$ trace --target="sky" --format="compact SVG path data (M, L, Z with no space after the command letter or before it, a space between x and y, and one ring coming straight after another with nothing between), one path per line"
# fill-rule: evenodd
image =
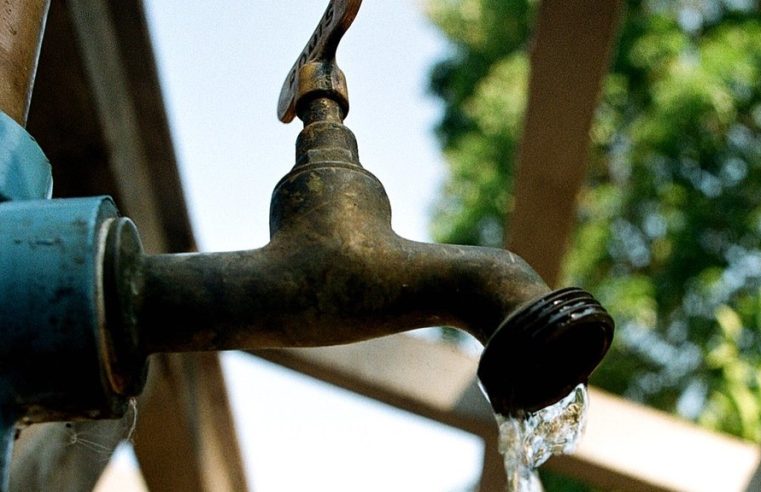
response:
M268 214L271 189L293 164L293 146L301 124L282 125L275 116L276 103L283 80L314 29L328 2L321 0L293 0L286 2L267 2L259 0L230 0L223 3L195 1L151 0L147 5L164 93L195 231L203 250L247 249L268 242ZM347 76L351 107L346 123L357 134L362 164L381 179L391 197L396 231L415 240L427 238L428 211L442 177L441 157L432 131L439 109L435 101L426 96L426 80L432 64L447 50L444 41L426 22L415 0L371 0L364 3L355 22L338 49L338 63Z
M276 182L293 166L294 143L301 126L298 121L285 126L276 119L275 110L282 81L312 32L328 3L324 0L261 1L146 0L146 5L163 91L193 226L201 251L251 249L267 243L269 199ZM459 491L473 484L480 474L482 445L478 438L333 387L244 354L227 353L223 360L250 486L257 492L298 491ZM347 76L351 107L346 123L357 135L362 164L384 182L392 204L394 229L404 237L428 241L427 226L433 201L443 178L443 162L432 130L441 108L426 93L427 77L434 62L446 53L447 44L426 21L416 0L367 0L338 50L338 63Z

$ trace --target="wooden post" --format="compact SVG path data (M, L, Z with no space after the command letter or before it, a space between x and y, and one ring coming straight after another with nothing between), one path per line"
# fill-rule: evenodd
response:
M134 440L135 449L146 484L152 492L191 490L207 492L228 492L248 490L236 433L217 353L198 353L194 354L165 354L153 358L153 364Z
M556 285L569 237L574 228L576 196L586 174L590 127L599 96L623 8L621 1L590 2L586 0L543 0L540 7L531 59L531 74L528 103L515 178L515 206L510 219L508 247L530 263L550 286Z
M20 124L25 126L28 113L40 49L50 0L4 0L0 9L0 109Z

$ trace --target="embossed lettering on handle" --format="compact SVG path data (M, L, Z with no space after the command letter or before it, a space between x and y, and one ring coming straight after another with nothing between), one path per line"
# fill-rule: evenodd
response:
M354 20L361 5L361 0L331 0L320 22L300 55L289 72L282 87L278 103L278 118L285 123L292 121L295 116L298 79L299 69L307 63L314 62L322 62L335 64L335 55L339 42Z

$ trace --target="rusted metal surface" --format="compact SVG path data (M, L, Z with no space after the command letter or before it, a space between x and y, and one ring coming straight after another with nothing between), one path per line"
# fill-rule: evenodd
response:
M467 246L428 244L410 241L396 235L391 228L391 211L387 196L378 180L360 165L354 136L342 123L339 103L322 97L303 107L300 115L306 124L297 142L296 166L280 181L273 194L270 222L271 242L258 250L224 253L143 256L131 227L122 228L123 237L109 243L115 248L129 242L133 247L118 250L120 259L113 262L115 284L111 287L123 300L119 311L108 314L112 329L120 323L126 333L139 332L139 346L147 353L164 352L334 345L355 342L425 326L448 325L464 329L486 344L506 317L550 291L527 264L509 251ZM548 360L534 388L510 403L529 409L558 399L556 380L583 382L602 357L612 331L597 324L581 320L564 326L563 336L558 336L559 323L541 327L541 339L524 352L536 357L539 344L554 356L553 336L571 350L574 342L593 345L594 349L580 350L587 358ZM487 350L492 361L522 353L513 334L519 331L508 328ZM526 375L502 374L489 380L496 392L514 393L527 387L513 384ZM487 373L501 369L489 363Z
M610 347L614 324L612 318L590 294L578 288L566 288L551 292L510 315L490 338L481 356L478 372L478 377L495 410L503 415L519 410L537 411L565 397L580 383L585 383Z
M160 352L319 346L350 343L426 326L448 325L466 330L486 345L481 375L495 408L504 414L514 409L534 410L560 399L570 387L585 381L607 350L612 336L612 319L587 293L562 291L543 298L550 291L541 279L521 258L506 250L465 246L417 243L400 237L391 228L391 207L381 183L360 165L355 137L343 123L347 108L345 85L324 82L336 75L335 52L338 42L356 14L359 2L331 2L318 28L286 80L280 104L288 101L305 125L296 142L296 166L275 186L270 213L271 242L261 249L229 253L143 256L134 227L123 226L108 240L111 284L105 287L118 302L108 307L110 328L136 341L123 345L131 351ZM135 371L125 370L117 378L130 379ZM130 359L117 352L113 359Z
M353 135L340 123L316 122L307 126L299 137L297 166L279 183L273 195L270 220L272 239L266 247L248 252L145 257L142 275L134 279L141 284L137 322L145 336L148 351L197 350L291 346L310 346L348 343L424 326L444 324L465 328L485 342L500 322L519 305L546 292L544 284L521 259L503 250L473 247L417 243L400 238L391 229L390 206L383 187L374 176L359 166Z
M484 342L508 313L523 303L548 291L545 285L521 259L507 251L476 247L417 243L400 238L391 230L389 202L380 182L358 164L355 137L340 123L320 121L308 125L299 137L297 165L276 187L271 205L271 243L257 250L229 253L145 256L141 273L133 278L130 290L137 284L137 323L144 335L148 352L326 345L348 343L419 327L442 324L462 327ZM316 101L320 113L329 113L323 106L332 102Z
M3 0L0 10L0 109L22 125L26 124L37 65L50 0Z

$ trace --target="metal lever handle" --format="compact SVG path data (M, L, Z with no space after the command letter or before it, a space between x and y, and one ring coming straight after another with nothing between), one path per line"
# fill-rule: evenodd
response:
M278 119L287 124L294 119L299 98L312 90L319 90L337 96L348 111L348 95L344 78L335 61L336 50L341 39L354 20L363 0L331 0L323 16L313 34L286 77L278 100Z

